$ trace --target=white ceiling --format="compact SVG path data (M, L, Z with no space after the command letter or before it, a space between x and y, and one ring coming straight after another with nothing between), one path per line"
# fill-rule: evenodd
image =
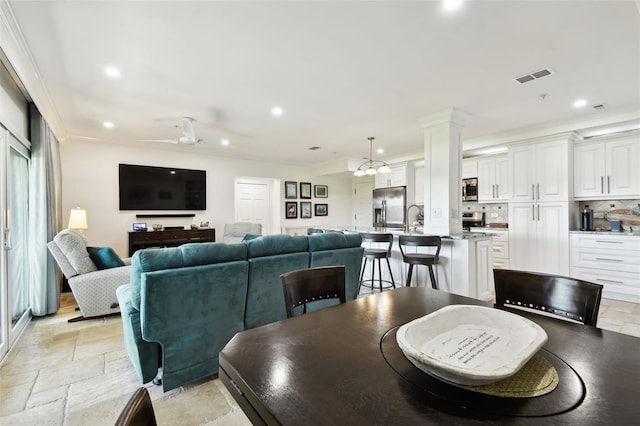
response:
M491 140L490 135L549 122L586 122L616 111L640 111L640 14L636 1L500 1L468 0L457 14L445 14L439 1L232 1L8 1L60 121L58 136L160 147L164 144L135 142L139 139L166 139L180 136L175 126L183 115L193 117L196 135L208 141L208 147L185 147L219 155L312 163L338 158L361 158L368 154L368 136L376 137L374 147L383 147L386 154L373 157L386 159L422 149L422 132L417 118L454 107L471 114L464 129L465 140ZM520 86L513 78L547 67L555 74ZM123 75L115 81L106 77L103 69L110 65L118 67ZM269 113L274 104L284 108L284 115L276 119ZM587 99L587 107L578 110L571 105L578 98ZM115 129L103 129L102 121L113 121ZM594 111L592 105L606 103L605 111ZM218 144L223 136L232 142L227 148Z

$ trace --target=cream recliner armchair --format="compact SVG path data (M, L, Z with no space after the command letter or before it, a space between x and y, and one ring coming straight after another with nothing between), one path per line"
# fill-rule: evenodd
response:
M253 236L262 235L262 229L261 224L246 222L238 222L236 223L228 223L224 225L223 242L228 243L237 243L242 241L248 233Z
M116 297L116 288L130 282L130 259L121 260L126 265L107 269L99 269L90 257L84 237L73 230L65 229L55 236L53 240L47 244L49 250L67 279L82 316L70 319L71 322L119 313L120 309Z

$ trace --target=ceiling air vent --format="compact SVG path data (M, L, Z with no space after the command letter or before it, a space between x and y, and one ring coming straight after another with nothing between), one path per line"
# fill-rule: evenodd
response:
M553 74L553 72L550 68L546 68L541 70L533 72L529 74L524 75L520 77L515 78L514 80L521 84L522 84Z
M313 146L307 149L314 151L312 150L317 150L321 148L318 146Z

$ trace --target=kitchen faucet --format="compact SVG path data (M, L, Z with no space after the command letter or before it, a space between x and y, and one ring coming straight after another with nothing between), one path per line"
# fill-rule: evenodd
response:
M405 232L407 233L411 232L410 231L409 212L412 207L414 207L418 208L421 213L424 214L423 207L417 204L412 204L407 208L406 213L406 219Z

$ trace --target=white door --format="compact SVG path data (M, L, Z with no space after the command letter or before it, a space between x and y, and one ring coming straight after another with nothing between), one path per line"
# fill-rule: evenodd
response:
M366 182L356 182L354 189L354 207L353 205L354 216L353 225L356 230L370 230L373 225L373 217L372 213L373 207L372 195L374 187L374 184L371 180Z
M238 181L236 184L236 197L235 222L244 222L257 223L262 225L262 231L263 235L271 234L270 217L271 205L269 195L269 184L265 182L246 182Z
M30 151L1 126L0 128L0 160L2 173L0 177L1 189L0 206L3 214L0 218L2 233L0 237L3 249L0 261L0 281L1 285L0 300L0 361L20 335L27 324L31 314L29 296L28 211L29 173Z

